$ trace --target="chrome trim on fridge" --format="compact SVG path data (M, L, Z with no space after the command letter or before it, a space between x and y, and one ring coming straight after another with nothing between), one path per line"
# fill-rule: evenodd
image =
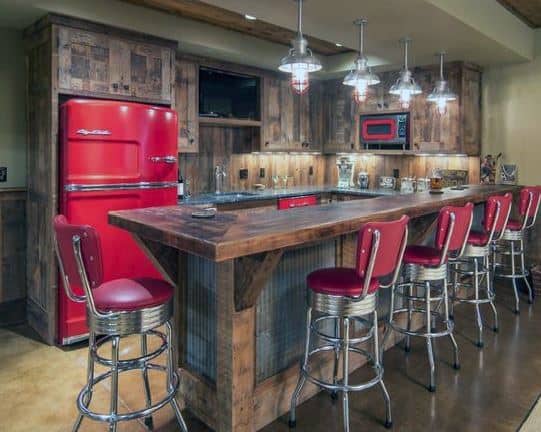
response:
M79 192L92 191L124 190L141 189L154 189L172 187L176 187L178 183L174 182L140 182L136 183L128 183L106 184L90 184L86 185L80 184L68 184L63 187L66 192L74 192L81 191Z

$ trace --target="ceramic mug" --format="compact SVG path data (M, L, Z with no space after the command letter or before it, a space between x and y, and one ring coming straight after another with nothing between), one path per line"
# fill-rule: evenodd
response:
M431 190L441 190L443 187L443 178L441 177L431 177L430 180L430 186Z

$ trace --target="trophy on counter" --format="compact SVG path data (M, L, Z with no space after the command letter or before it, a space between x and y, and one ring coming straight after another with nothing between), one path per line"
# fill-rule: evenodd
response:
M486 155L481 161L480 174L480 180L481 184L495 184L496 172L496 167L498 160L502 157L502 153L499 153L495 158L490 154Z
M516 185L518 178L518 169L517 165L513 164L500 164L500 183L507 185Z

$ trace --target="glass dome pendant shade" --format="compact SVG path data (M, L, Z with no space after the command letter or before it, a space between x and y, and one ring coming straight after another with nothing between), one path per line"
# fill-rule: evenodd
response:
M322 66L319 60L314 56L308 47L308 43L302 33L302 6L303 0L296 0L298 3L298 28L297 37L292 42L292 47L289 51L288 55L282 59L279 68L280 71L291 74L291 85L296 94L301 94L307 91L309 87L309 73L321 70Z
M396 82L391 87L389 91L390 94L399 96L402 108L407 109L409 108L411 102L412 96L418 95L422 93L420 86L414 80L411 72L408 68L408 49L411 39L405 38L401 40L404 46L404 67L400 73L400 75Z
M448 82L444 78L443 69L444 59L445 53L442 52L437 54L440 59L440 78L437 82L433 90L427 98L428 102L436 103L438 111L440 115L444 115L447 110L447 102L456 100L457 96L449 89Z
M354 63L354 69L349 72L343 80L343 84L354 87L353 97L357 103L363 103L366 99L367 91L369 86L375 85L380 83L380 79L376 74L372 73L368 65L368 60L364 53L364 28L367 22L367 19L359 19L354 22L354 24L359 26L359 53L357 58Z

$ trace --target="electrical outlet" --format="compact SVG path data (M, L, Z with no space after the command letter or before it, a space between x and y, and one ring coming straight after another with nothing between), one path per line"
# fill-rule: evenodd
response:
M313 166L310 166L309 168L309 172L308 172L310 176L313 176L314 175L314 171Z
M259 177L261 178L265 178L265 168L260 168L259 173Z
M6 182L7 180L7 167L0 167L0 182Z
M240 169L239 172L239 179L243 180L248 179L248 169Z

